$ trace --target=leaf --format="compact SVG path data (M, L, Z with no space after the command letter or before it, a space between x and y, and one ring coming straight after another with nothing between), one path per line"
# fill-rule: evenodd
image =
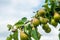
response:
M60 27L59 30L60 32Z
M23 22L26 22L27 20L26 16L25 18L24 16L22 19Z
M25 23L21 20L20 20L16 23L15 24L16 27L20 27Z
M24 27L24 31L27 35L29 31L28 30L28 25L25 25Z
M31 33L33 38L36 40L39 40L38 35L38 31L37 33L36 29L33 29Z
M45 0L45 3L49 2L47 1L49 0Z
M24 21L25 23L27 19L28 18L24 17L16 23L15 24L15 25L17 28L23 26L24 25Z
M38 32L38 38L40 39L41 38L41 34Z
M60 12L60 7L56 7L55 9L57 12ZM59 14L60 14L60 13L59 13Z
M48 0L51 2L56 2L56 0Z
M13 27L12 25L8 24L7 26L9 30Z
M60 20L58 22L60 25Z
M16 30L13 34L13 38L14 40L18 40L18 30Z
M13 40L18 40L18 31L17 29L14 33L13 31L13 34L10 34L9 37L6 38L6 40L10 40L15 39Z
M24 29L25 33L26 31L28 35L29 33L27 31L31 32L32 29L30 23L26 23L28 24L25 24Z
M11 37L7 37L7 39L5 40L12 40L12 38Z
M30 40L31 40L31 33L32 29L30 24L28 24L28 27L29 31L28 29L29 33L28 31L29 39Z
M12 34L10 34L9 37L6 38L6 40L12 40Z
M24 31L29 37L28 39L31 40L31 31L32 29L30 24L29 22L26 26L25 24Z
M60 40L60 32L58 36L59 38L59 40Z

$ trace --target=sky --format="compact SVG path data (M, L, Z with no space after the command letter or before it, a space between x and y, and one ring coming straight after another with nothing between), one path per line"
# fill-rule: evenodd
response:
M32 19L30 18L35 15L34 14L33 12L35 12L40 9L41 9L43 4L44 4L44 0L0 0L0 40L6 40L6 38L9 34L11 32L8 31L7 24L12 24L12 25L23 17L27 17L28 19ZM42 35L41 40L59 40L58 37L59 30L58 32L58 30L60 27L59 28L60 25L57 26L59 27L55 28L54 27L50 25L50 27L52 31L49 33L48 34L44 32L44 31L41 27L40 25L38 29L38 30L43 36Z

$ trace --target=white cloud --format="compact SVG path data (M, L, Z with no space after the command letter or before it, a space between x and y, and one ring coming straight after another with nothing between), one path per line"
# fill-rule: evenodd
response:
M58 37L59 36L43 36L42 35L41 40L59 40Z
M17 0L19 3L20 4L26 5L27 8L27 6L34 7L38 6L41 2L41 0Z

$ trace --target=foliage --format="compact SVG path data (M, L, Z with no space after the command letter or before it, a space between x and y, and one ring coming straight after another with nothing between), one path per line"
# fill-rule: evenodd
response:
M42 29L47 33L50 33L51 31L51 29L48 24L50 24L55 27L57 27L58 23L60 24L60 1L56 0L45 0L45 3L42 7L42 9L40 9L37 11L35 16L33 16L33 19L29 20L28 21L26 17L24 17L13 25L8 24L7 26L8 26L9 31L13 31L12 32L9 36L9 38L8 36L6 40L10 40L14 39L15 40L19 40L18 36L18 32L20 29L21 33L20 31L20 36L21 40L32 40L32 38L36 40L40 40L41 36L42 35L38 32L38 28L36 28L40 25L42 25ZM12 33L13 33L13 34L12 35ZM60 36L59 37L60 39Z

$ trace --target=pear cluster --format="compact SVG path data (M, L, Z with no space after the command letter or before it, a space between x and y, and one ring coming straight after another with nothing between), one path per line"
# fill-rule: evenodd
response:
M49 33L51 30L48 24L50 24L55 27L57 27L58 24L60 19L60 14L59 13L55 11L52 16L53 17L48 16L50 17L45 17L50 14L52 13L47 14L45 9L41 9L39 10L38 11L34 17L31 22L32 22L32 23L36 28L38 25L42 25L43 30L47 33Z

